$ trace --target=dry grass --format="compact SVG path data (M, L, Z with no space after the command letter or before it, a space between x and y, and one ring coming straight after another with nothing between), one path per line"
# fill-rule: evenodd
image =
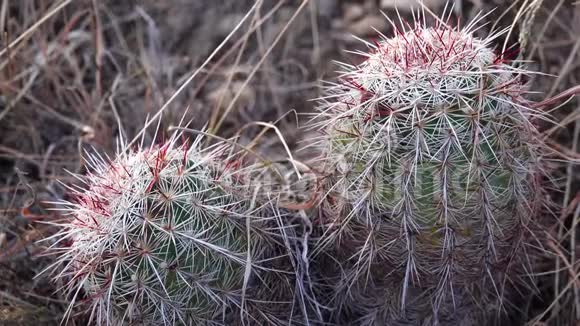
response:
M291 109L310 113L319 78L331 79L334 69L331 59L352 62L359 59L341 50L362 46L348 35L356 20L358 31L367 18L377 14L376 1L283 1L228 0L219 2L187 0L157 1L90 1L1 0L0 5L0 243L0 325L56 325L66 308L66 302L54 292L60 286L36 275L49 261L35 241L55 231L40 222L57 218L44 202L65 198L67 194L57 181L73 182L65 171L84 172L81 150L87 147L110 153L114 151L116 138L121 132L130 138L137 136L151 116L161 115L161 130L166 130L184 115L193 120L192 129L208 125L210 130L221 136L231 136L243 128L240 141L265 154L285 156L284 143L276 137L263 137L261 131L270 124L257 125L253 121L273 122ZM546 135L561 154L553 164L553 202L566 208L548 221L546 231L551 237L538 277L539 295L522 304L524 319L531 325L570 325L580 320L580 235L577 231L580 213L580 177L577 166L571 162L579 159L580 109L575 98L553 112L557 127L545 125ZM567 0L539 1L465 1L461 11L463 22L481 9L488 10L496 6L498 14L481 32L495 26L508 26L519 16L507 41L525 44L523 57L532 60L533 69L557 76L536 76L530 83L539 100L579 84L580 68L580 8ZM296 126L294 115L289 114L276 123L289 147L295 149L303 134ZM222 42L247 13L246 18L229 40ZM522 6L539 5L536 11L519 11ZM154 141L152 132L145 130L147 143ZM75 323L82 326L84 320L80 316ZM387 25L377 27L388 34ZM251 142L256 136L261 137L259 142Z

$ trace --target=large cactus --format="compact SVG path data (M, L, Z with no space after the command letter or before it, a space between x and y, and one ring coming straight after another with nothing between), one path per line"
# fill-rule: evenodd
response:
M324 157L324 171L328 174L327 195L322 212L324 231L318 251L329 251L335 257L324 262L338 261L341 273L326 273L334 292L332 296L338 318L356 318L359 323L382 325L398 323L427 324L442 322L451 315L450 324L466 323L472 317L479 326L483 320L479 318L509 306L507 288L524 281L527 263L526 242L531 240L533 220L545 204L540 181L543 173L544 146L534 123L545 116L524 98L526 91L521 78L527 71L516 67L490 46L499 33L481 40L474 36L475 23L462 28L451 27L440 20L436 27L428 27L420 20L402 30L396 29L394 36L368 45L369 53L360 52L365 61L357 65L341 64L344 70L339 83L332 85L321 101L319 127L323 134L320 143ZM463 315L459 314L466 306L482 308Z
M74 197L63 209L71 216L58 226L64 227L55 237L59 241L53 246L59 253L60 272L56 278L63 281L73 303L88 309L91 321L98 325L234 325L289 324L293 318L293 279L288 248L293 232L283 219L283 213L270 201L255 202L251 192L247 192L246 175L232 156L230 146L218 146L211 150L200 150L200 137L190 146L176 146L174 138L165 145L119 153L112 161L96 155L89 156L90 173L80 178L87 186L72 189Z

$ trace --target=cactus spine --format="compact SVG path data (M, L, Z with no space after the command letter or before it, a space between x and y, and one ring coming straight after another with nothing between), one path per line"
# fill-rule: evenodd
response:
M113 161L94 154L89 157L90 173L85 177L79 177L87 186L82 188L72 188L75 199L65 204L70 218L58 226L65 227L54 237L58 240L55 248L60 254L58 262L63 267L57 277L64 282L73 302L86 307L93 322L98 325L188 325L287 324L291 311L284 310L293 300L292 273L286 270L289 257L285 243L292 234L292 228L282 226L282 213L270 202L257 203L245 192L244 175L228 146L219 146L211 150L200 150L200 137L190 146L177 146L174 138L165 145L119 153Z
M355 316L357 323L376 325L403 323L434 324L454 315L451 324L470 324L468 318L479 318L476 313L458 315L464 305L482 307L482 316L503 309L508 303L507 287L523 282L527 262L526 241L530 240L534 216L545 206L540 181L543 171L541 158L545 151L534 121L544 118L524 97L526 93L521 77L529 72L510 64L490 46L499 33L481 40L473 35L478 20L462 28L452 27L438 18L439 24L430 28L420 18L400 31L394 24L395 35L368 45L370 53L360 52L365 61L357 65L342 64L341 82L330 86L326 95L321 99L319 128L323 134L319 143L323 153L324 171L328 174L327 197L323 205L324 233L318 245L340 263L340 274L326 276L333 285L332 305L337 307L336 319Z

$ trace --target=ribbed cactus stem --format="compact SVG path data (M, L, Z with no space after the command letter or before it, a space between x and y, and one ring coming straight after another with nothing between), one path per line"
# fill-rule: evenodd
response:
M59 226L64 228L54 237L59 240L55 247L60 255L58 262L64 266L57 278L64 281L73 303L86 307L92 321L99 325L143 324L148 325L229 325L270 320L266 311L275 309L279 299L292 300L291 273L281 273L284 264L275 264L287 256L281 231L280 213L272 203L256 203L245 190L242 173L227 146L216 147L212 150L201 150L199 137L193 145L175 145L175 138L161 146L122 152L110 161L96 154L89 156L90 173L79 178L85 183L85 187L73 188L74 199L64 204L70 218ZM274 316L283 322L284 314L291 315L291 309ZM288 235L292 232L287 226L283 233ZM259 304L267 306L263 311L258 309Z
M325 171L330 175L325 213L327 228L321 244L328 246L336 242L345 272L337 291L347 293L342 297L336 293L336 300L363 300L375 288L399 297L388 305L372 303L388 315L387 322L395 321L411 304L416 311L418 303L410 303L411 288L422 289L428 300L427 311L452 310L457 303L456 299L474 286L496 298L502 298L505 285L515 283L520 276L507 272L516 265L526 263L524 243L530 231L531 221L544 204L540 182L543 166L541 159L544 149L534 121L545 117L524 97L526 93L521 77L528 72L511 64L503 54L496 53L490 46L499 33L481 40L473 35L476 23L460 28L441 23L430 28L419 19L405 30L395 29L395 35L368 45L370 52L359 52L365 61L357 65L342 64L341 82L331 86L321 100L319 129L323 132L320 143L324 156Z

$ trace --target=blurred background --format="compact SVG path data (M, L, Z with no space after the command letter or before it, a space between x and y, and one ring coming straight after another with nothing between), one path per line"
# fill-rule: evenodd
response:
M139 135L144 125L164 107L157 139L153 139L157 121L144 131L145 143L151 143L168 136L167 129L185 117L195 129L207 127L208 131L228 138L243 128L240 141L249 142L261 130L256 126L246 126L255 120L275 123L285 135L285 141L296 153L297 159L308 158L308 153L297 151L310 132L301 128L314 110L324 80L332 81L337 74L335 61L358 63L362 58L345 50L365 49L364 43L352 36L371 41L379 37L377 31L392 36L391 25L382 13L393 18L412 19L412 9L418 6L415 0L262 0L124 0L0 0L0 325L57 325L68 303L54 291L61 285L52 283L47 276L34 277L51 263L51 258L42 255L45 244L37 241L55 232L48 222L59 217L48 202L66 199L64 184L74 181L67 171L78 173L86 171L81 152L87 147L112 155L121 132L130 140ZM580 83L580 5L571 0L424 0L425 5L435 13L448 12L451 24L464 24L482 12L486 14L477 33L482 35L511 26L510 32L497 39L498 52L504 44L520 49L519 58L529 60L528 69L544 73L531 76L529 82L533 100L542 100ZM580 126L578 100L574 97L552 113L556 124L539 125L546 137L562 155L552 163L554 184L551 194L553 201L565 209L553 216L548 232L554 254L546 254L541 263L542 273L537 275L538 295L520 304L521 314L513 321L523 325L573 325L580 320L579 237L576 231L580 213L579 172L570 161L578 161ZM283 155L282 144L275 136L260 140L259 150L270 156ZM81 316L70 325L84 325ZM201 67L194 79L188 79Z

